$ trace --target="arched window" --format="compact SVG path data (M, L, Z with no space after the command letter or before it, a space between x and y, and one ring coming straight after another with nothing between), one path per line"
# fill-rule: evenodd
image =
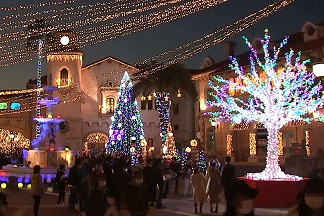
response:
M115 100L114 97L110 96L109 95L106 99L106 113L113 113L114 111Z
M65 68L63 68L60 72L60 86L67 86L69 85L68 78L68 70Z

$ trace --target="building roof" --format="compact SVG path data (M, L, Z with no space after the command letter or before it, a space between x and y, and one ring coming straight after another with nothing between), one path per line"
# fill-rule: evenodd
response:
M126 67L130 67L136 70L140 70L139 69L132 65L118 59L111 56L106 57L104 58L89 64L81 67L83 68L81 69L86 69L88 68L104 62L107 61L112 60L120 64L122 64L126 66Z
M300 51L303 53L307 52L305 51L315 50L319 48L324 46L324 37L321 37L317 39L304 42L304 37L303 32L298 32L289 36L287 45L286 45L282 48L280 52L279 57L283 57L287 51L288 52L292 48L296 53ZM229 65L231 63L229 59L224 59L226 60L221 61L199 71L196 75L200 75L213 72L219 71L225 71L230 70ZM240 66L245 66L249 65L249 58L251 51L246 51L248 52L245 52L235 56ZM272 43L277 43L279 44L282 40L283 39L279 40L272 41Z
M46 84L47 82L47 75L45 75L41 77L41 82L42 84ZM36 86L37 79L29 79L28 84L27 82L27 86L29 84L35 84Z

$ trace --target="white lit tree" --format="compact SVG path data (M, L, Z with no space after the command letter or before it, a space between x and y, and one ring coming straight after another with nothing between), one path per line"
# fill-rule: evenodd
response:
M225 79L220 76L214 76L210 83L210 87L214 90L211 94L213 100L206 102L209 106L217 108L218 111L212 111L208 113L211 121L223 120L238 123L243 121L248 122L258 122L264 125L268 132L268 138L266 164L265 169L260 173L250 173L246 176L253 179L266 180L284 179L293 180L300 180L301 178L297 176L288 175L281 171L279 164L278 143L278 132L286 124L299 120L309 123L314 120L311 114L323 105L323 97L321 94L322 85L314 83L315 77L313 73L307 71L306 65L310 60L301 61L301 53L294 54L293 50L285 54L284 64L279 71L277 65L280 50L287 42L287 37L280 43L279 47L273 47L273 53L269 53L270 36L267 29L263 39L259 39L262 43L263 53L259 55L250 42L244 37L246 43L251 50L250 61L250 71L245 73L235 57L230 57L231 62L230 67L242 82L233 82ZM231 96L229 89L243 93L241 97ZM265 58L261 61L259 57Z

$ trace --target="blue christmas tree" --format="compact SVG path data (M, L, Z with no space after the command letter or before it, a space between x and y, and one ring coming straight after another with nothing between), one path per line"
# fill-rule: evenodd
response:
M203 173L204 171L205 173L207 165L206 161L206 157L205 156L204 151L200 151L199 154L199 158L197 164L197 165Z
M142 121L141 120L139 111L136 99L134 100L132 93L132 83L128 74L126 70L121 82L120 88L118 94L118 98L116 107L114 111L114 115L112 118L112 123L109 132L109 140L107 146L107 148L110 153L114 153L132 156L133 163L136 163L136 156L141 153L142 148L141 143L142 140L145 140Z

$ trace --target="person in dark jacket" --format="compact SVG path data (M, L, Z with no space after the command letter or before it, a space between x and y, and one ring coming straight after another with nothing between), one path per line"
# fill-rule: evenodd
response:
M68 183L70 192L69 203L69 211L76 211L75 206L76 205L78 201L77 188L78 188L80 183L80 179L78 175L78 167L80 166L81 162L81 160L77 159L74 166L71 168L69 174L68 179Z
M226 202L226 208L228 208L230 204L229 198L229 194L232 183L235 182L236 178L236 168L231 162L231 157L229 156L228 155L225 159L226 164L224 166L222 172L221 185L224 189L224 193Z
M59 169L57 171L56 177L57 187L59 195L58 199L57 204L60 204L61 202L65 203L65 188L66 182L65 171L65 167L64 165L60 165Z
M153 161L151 158L147 158L146 161L146 165L143 170L143 185L146 189L146 193L148 201L152 207L154 204L156 197L156 192L157 184L156 180L155 169L153 166Z

